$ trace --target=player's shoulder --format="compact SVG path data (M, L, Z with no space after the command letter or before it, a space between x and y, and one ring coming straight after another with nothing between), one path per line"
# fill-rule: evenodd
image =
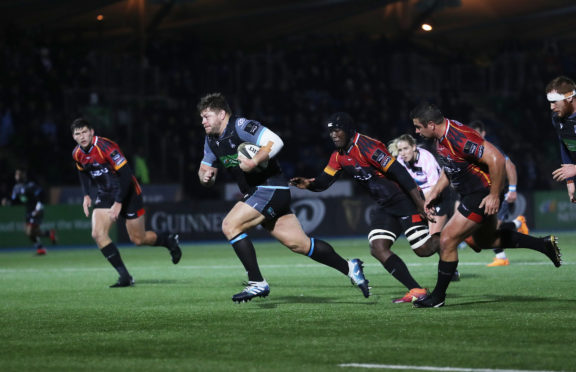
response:
M114 141L108 138L97 136L99 137L95 137L95 140L93 146L101 150L104 154L108 154L121 151L119 145Z
M72 155L74 158L79 150L79 147L81 146L78 145L74 147L72 151Z
M354 142L360 152L366 156L369 156L375 152L379 151L379 152L383 151L389 154L389 151L386 146L383 142L377 139L360 133L356 133L356 137L354 138Z
M231 117L230 120L234 120L234 127L237 131L242 130L248 133L248 134L255 135L263 126L261 123L255 120L242 117Z
M113 147L118 147L117 143L114 141L108 138L99 136L96 136L94 143L94 146L96 146L100 148L104 148L112 146Z

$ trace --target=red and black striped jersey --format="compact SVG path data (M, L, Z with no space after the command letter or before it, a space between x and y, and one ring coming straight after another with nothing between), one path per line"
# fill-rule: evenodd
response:
M391 155L384 143L359 133L356 133L350 146L344 151L334 151L331 156L328 164L323 171L331 176L336 177L343 171L350 175L357 182L367 189L369 193L380 205L384 205L395 202L401 199L410 199L397 182L388 177L387 173L392 164L396 162L396 158Z
M91 146L86 150L82 149L78 144L73 151L72 156L76 164L77 169L88 174L96 186L99 195L117 195L120 191L121 186L118 171L123 167L127 165L127 160L117 144L109 139L94 135ZM141 193L140 187L134 175L132 173L132 185L135 187L137 195Z
M487 166L483 164L479 161L483 154L484 150L484 139L473 129L454 120L446 119L446 130L444 134L436 143L436 149L439 156L439 162L450 181L453 188L461 195L466 195L490 187L491 181Z

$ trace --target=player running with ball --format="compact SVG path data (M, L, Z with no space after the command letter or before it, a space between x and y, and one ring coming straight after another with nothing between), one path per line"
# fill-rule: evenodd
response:
M246 270L248 277L248 284L243 290L232 297L234 302L244 302L256 297L266 297L270 292L270 287L260 271L254 247L247 233L249 229L261 225L278 241L296 253L306 255L316 261L333 268L350 277L353 283L359 287L366 298L370 295L368 283L364 276L362 262L358 259L346 260L336 253L331 245L321 240L307 236L296 217L290 209L291 197L287 179L284 176L275 157L284 145L280 137L259 122L240 117L232 116L231 110L224 96L219 93L205 95L197 105L206 134L203 157L198 174L201 184L205 186L212 186L216 180L219 165L232 174L244 196L229 212L222 223L222 230ZM252 158L238 157L238 147L246 141L262 147ZM263 168L265 162L269 163Z

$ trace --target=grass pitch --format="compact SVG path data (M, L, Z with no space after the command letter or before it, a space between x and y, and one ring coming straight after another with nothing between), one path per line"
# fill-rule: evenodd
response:
M330 240L341 255L347 258L360 257L365 263L365 274L371 283L373 296L366 300L357 288L352 287L348 278L303 256L296 255L274 242L255 242L263 273L271 286L270 297L242 304L232 303L231 296L242 289L241 282L247 277L229 244L183 245L184 256L180 264L172 265L167 251L162 248L120 248L124 260L136 281L134 288L109 289L118 276L96 249L52 249L46 257L34 257L31 250L0 253L0 371L356 371L368 367L392 370L517 370L576 371L576 292L575 288L576 234L559 234L565 265L558 269L542 254L526 250L508 250L511 266L488 268L493 256L490 250L477 255L469 249L460 251L461 281L450 285L446 306L438 309L415 309L409 304L392 304L392 300L406 292L369 253L365 239ZM437 258L417 258L404 239L395 244L395 252L403 258L420 284L430 288L435 286Z

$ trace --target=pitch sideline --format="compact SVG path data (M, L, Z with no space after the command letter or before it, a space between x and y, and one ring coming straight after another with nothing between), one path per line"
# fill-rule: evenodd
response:
M338 367L351 367L373 369L383 369L406 370L438 371L455 372L557 372L559 371L530 370L506 369L496 369L474 368L443 367L429 366L420 366L400 365L378 364L346 363L348 364L339 364Z

